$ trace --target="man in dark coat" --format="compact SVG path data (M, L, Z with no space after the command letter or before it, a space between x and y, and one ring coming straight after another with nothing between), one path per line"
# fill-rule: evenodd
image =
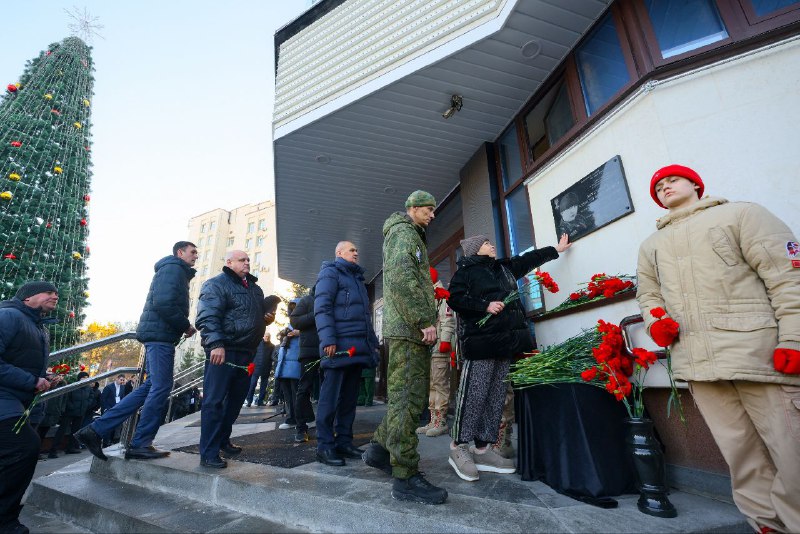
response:
M40 438L28 421L16 432L14 428L37 394L48 390L51 384L45 377L49 354L49 335L46 329L44 316L54 310L58 302L58 292L53 284L46 282L28 282L19 288L14 298L0 303L0 532L27 532L27 528L19 523L18 518L22 507L21 500L33 476L37 461L40 444Z
M378 360L378 341L372 325L370 304L363 276L364 269L358 265L358 250L352 242L342 241L336 247L336 261L324 263L317 280L314 308L322 358L320 365L325 376L321 384L317 420L317 460L325 464L337 466L345 465L345 458L360 458L364 451L353 446L352 426L355 416L359 385L362 367L376 367Z
M102 439L110 439L115 429L138 410L143 408L136 430L124 458L146 459L161 458L169 455L169 451L155 449L152 444L161 423L173 384L175 347L182 337L191 337L196 331L189 321L189 283L196 271L192 268L198 255L196 246L190 242L180 241L173 246L173 255L161 259L155 265L155 272L137 329L137 340L145 345L147 380L91 424L79 431L76 436L94 455L103 460L107 459L102 450Z
M48 458L58 458L57 451L62 442L65 435L67 436L67 443L65 449L65 454L80 454L79 444L76 439L74 434L79 430L84 419L85 415L92 403L92 395L91 388L87 387L82 387L66 393L66 399L64 408L61 415L56 433L53 439L51 447L49 451ZM79 381L89 377L88 372L82 371L77 376L77 380Z
M200 466L224 469L228 464L218 456L221 451L230 456L240 453L242 448L230 443L231 427L238 416L248 391L250 380L246 367L253 362L256 350L263 337L266 327L263 292L256 283L258 279L250 273L250 259L244 251L236 250L227 253L223 272L205 282L201 288L196 323L201 332L202 342L207 357L205 366L200 443Z
M314 314L315 287L312 287L310 293L300 299L289 318L291 326L300 331L299 350L299 359L301 366L301 375L297 387L294 403L294 413L296 421L296 427L295 442L299 443L308 441L308 423L314 420L315 416L311 399L311 395L315 380L319 373L319 368L315 363L320 357L319 341Z

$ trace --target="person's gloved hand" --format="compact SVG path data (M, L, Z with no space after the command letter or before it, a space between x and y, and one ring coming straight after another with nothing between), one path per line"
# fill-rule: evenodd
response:
M452 351L452 347L450 342L442 342L439 344L439 348L438 352L446 354L450 353Z
M779 348L774 351L773 358L774 368L781 373L790 374L800 374L800 351L782 348Z
M679 332L679 324L671 318L665 317L653 323L650 329L650 334L656 344L661 347L667 347L671 345L677 337Z

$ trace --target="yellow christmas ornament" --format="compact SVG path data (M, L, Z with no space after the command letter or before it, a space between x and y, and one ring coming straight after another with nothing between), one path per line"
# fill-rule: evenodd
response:
M9 191L5 191L1 193L0 194L0 199L7 200L9 200L13 198L13 194Z
M76 122L73 123L73 126L77 129L81 129L82 127L81 123L76 121Z
M87 299L90 295L89 291L84 291L84 295Z
M76 260L78 260L82 258L82 255L78 252L76 251L72 253L72 258Z
M58 174L62 174L63 173L63 169L59 166L55 166L54 169L54 173Z
M85 107L89 107L90 105L90 101L88 99L84 99L83 102L83 103Z
M53 99L53 95L48 93L49 94L45 94L44 97L47 100L51 100Z
M17 88L17 89L21 88L21 84L18 82L14 84Z
M19 181L21 178L22 177L18 174L13 172L9 174L8 178L13 181Z

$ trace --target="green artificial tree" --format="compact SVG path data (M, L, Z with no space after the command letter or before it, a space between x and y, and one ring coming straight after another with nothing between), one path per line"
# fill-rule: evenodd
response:
M83 310L88 299L86 267L88 228L88 209L91 173L91 104L93 84L91 50L79 37L70 37L51 45L28 63L18 81L9 83L0 103L0 254L0 300L10 299L23 283L34 280L49 280L58 287L60 300L55 315L60 321L50 327L51 345L54 350L75 344L79 337L78 328L84 318Z

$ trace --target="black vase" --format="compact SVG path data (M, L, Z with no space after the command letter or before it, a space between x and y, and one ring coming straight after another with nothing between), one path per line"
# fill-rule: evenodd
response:
M635 418L627 420L626 447L633 462L640 494L637 506L642 513L663 518L673 518L677 516L677 511L667 497L668 490L666 472L666 466L660 444L653 434L653 423L650 419Z

